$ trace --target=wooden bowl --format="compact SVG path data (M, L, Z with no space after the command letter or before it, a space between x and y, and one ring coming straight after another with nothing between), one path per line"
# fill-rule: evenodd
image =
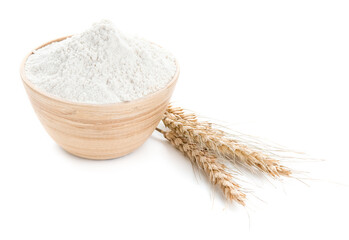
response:
M179 75L179 67L177 62L177 70L173 78L166 87L152 94L134 101L111 104L89 104L70 102L49 94L35 86L27 79L25 72L25 65L27 58L34 52L30 52L25 58L21 65L20 72L24 86L34 109L39 119L49 134L56 142L59 145L68 152L77 156L90 159L110 159L123 156L131 152L143 144L152 133L161 119L170 99ZM64 37L47 43L37 48L38 49L54 42L63 40L68 37Z

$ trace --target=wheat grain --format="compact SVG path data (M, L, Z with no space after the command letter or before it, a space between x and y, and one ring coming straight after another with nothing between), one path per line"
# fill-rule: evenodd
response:
M173 131L165 132L159 129L156 129L162 133L167 140L180 151L188 158L209 177L210 182L215 185L217 185L222 189L223 193L227 200L231 201L235 201L241 204L241 205L245 205L244 199L245 201L246 196L241 190L239 185L233 181L233 177L231 173L228 172L226 166L223 164L218 162L216 157L204 149L200 149L198 145L196 144L189 143L187 139L183 136L179 136L175 133Z
M211 151L217 156L221 156L234 162L238 162L248 167L252 167L270 175L274 177L285 176L290 176L291 172L289 169L281 165L278 160L272 158L264 153L250 148L234 139L230 139L226 137L223 131L213 128L212 125L206 122L200 123L194 114L186 115L183 109L169 106L164 116L163 121L164 125L174 132L179 136L185 137L193 144L198 144Z

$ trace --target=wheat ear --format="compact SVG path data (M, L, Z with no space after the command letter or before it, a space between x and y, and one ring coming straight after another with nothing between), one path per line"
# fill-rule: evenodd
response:
M178 135L172 131L166 132L161 130L157 128L156 130L162 133L167 140L175 147L185 155L190 161L204 172L208 177L211 183L218 186L222 189L224 195L228 201L235 201L241 204L241 205L245 205L244 199L245 201L246 196L240 189L239 185L233 181L233 177L231 173L228 172L226 166L223 164L218 162L216 157L204 149L200 149L198 145L187 142L189 141L184 137Z
M179 136L183 136L190 140L191 143L200 145L209 150L217 156L220 156L233 161L233 162L237 161L246 166L255 168L274 177L285 176L290 176L291 172L289 169L281 165L278 160L274 159L266 154L262 152L254 150L245 145L238 142L237 140L228 138L223 131L213 128L211 123L205 122L199 122L195 114L186 115L183 109L179 108L175 108L170 105L164 115L163 120L164 125Z

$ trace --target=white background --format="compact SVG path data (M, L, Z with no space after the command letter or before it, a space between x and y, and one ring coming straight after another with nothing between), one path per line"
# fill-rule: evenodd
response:
M282 1L102 1L55 1L3 1L0 5L0 70L1 74L0 101L1 112L0 205L0 239L66 239L310 239L348 239L349 191L349 126L348 104L349 56L349 1L308 1L304 0ZM138 34L167 48L175 54L181 66L181 75L172 99L176 104L195 111L204 116L225 121L232 129L263 137L293 149L306 152L313 157L327 159L323 162L299 163L298 168L310 170L306 184L291 180L269 182L259 178L253 179L254 194L250 196L246 207L227 205L221 196L199 173L194 174L190 163L156 133L141 147L131 154L122 158L108 161L90 161L71 156L58 147L45 131L36 117L23 88L19 74L20 62L29 51L47 41L82 31L92 23L104 18L112 20L118 28L126 32Z

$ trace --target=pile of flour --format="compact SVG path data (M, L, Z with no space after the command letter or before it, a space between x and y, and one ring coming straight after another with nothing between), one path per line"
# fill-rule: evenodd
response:
M165 87L174 76L177 68L175 58L167 51L141 38L128 36L123 34L114 28L113 24L108 21L103 21L95 24L88 30L59 42L55 42L36 51L27 60L25 69L28 80L41 89L51 94L73 102L101 104L131 101L155 92Z

